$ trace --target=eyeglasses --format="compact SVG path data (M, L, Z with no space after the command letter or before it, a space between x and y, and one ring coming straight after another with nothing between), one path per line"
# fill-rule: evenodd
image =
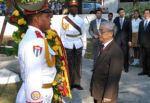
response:
M112 32L110 31L103 31L103 33L100 29L99 31L99 35L102 35L106 33L107 32Z

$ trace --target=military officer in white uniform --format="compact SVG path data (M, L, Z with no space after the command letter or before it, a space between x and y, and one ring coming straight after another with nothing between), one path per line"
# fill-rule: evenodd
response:
M56 72L55 64L50 67L49 67L47 63L47 59L45 57L46 50L45 47L45 35L43 32L49 28L50 24L50 10L48 10L47 6L41 6L43 7L39 10L31 11L27 10L26 9L24 13L28 16L27 17L29 25L25 35L19 45L19 49L18 54L20 67L21 71L21 75L23 82L21 87L19 91L17 96L16 103L51 103L52 101L53 94L52 83L53 82L57 71ZM55 55L55 52L49 47L48 46L48 51L50 59Z
M68 63L69 67L70 81L71 88L76 88L80 90L82 90L83 89L80 84L81 74L80 75L81 60L82 56L84 56L86 48L86 43L87 45L86 38L86 33L84 20L78 15L77 16L78 6L78 2L74 1L71 1L69 4L69 15L62 18L62 25L60 31L60 36L62 40L64 46L66 50L67 54Z

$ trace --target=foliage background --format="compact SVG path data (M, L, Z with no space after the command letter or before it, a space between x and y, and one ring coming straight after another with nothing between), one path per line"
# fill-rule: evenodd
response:
M133 11L135 9L133 7L133 3L131 2L129 3L120 3L119 7L123 7L125 10L127 14L128 17ZM150 10L150 1L148 2L140 2L136 7L140 12L141 15L143 15L143 12L145 8L149 8Z

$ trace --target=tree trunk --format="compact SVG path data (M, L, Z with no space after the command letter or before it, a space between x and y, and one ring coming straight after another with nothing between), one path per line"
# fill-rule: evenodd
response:
M139 8L139 0L133 0L133 10L138 10Z

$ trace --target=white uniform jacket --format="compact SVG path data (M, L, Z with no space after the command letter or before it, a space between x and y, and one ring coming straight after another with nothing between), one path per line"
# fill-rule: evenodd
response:
M54 79L56 74L56 70L55 66L51 67L52 68L48 67L45 56L45 48L44 39L41 37L45 37L45 36L39 29L32 26L29 26L29 27L25 35L19 45L19 51L18 53L20 66L21 72L21 76L23 80L23 84L21 88L23 88L25 93L25 101L28 103L46 103L48 102L43 102L44 100L43 94L47 92L43 92L43 90L42 85L45 84L52 83ZM51 55L55 55L55 53L49 46L49 52ZM42 35L36 35L35 31L36 32L38 32ZM50 92L53 94L52 87ZM22 97L17 97L20 98L24 98ZM52 98L51 96L50 98ZM22 103L24 103L23 101Z
M69 49L73 49L73 45L75 45L76 49L81 48L79 47L83 47L83 49L86 49L87 42L86 37L86 33L84 20L80 17L77 15L74 17L70 14L67 16L77 25L81 28L81 30L82 34L78 36L72 37L66 35L74 35L72 36L77 35L81 33L75 28L64 18L62 19L62 23L60 31L60 36L62 40L64 47Z

